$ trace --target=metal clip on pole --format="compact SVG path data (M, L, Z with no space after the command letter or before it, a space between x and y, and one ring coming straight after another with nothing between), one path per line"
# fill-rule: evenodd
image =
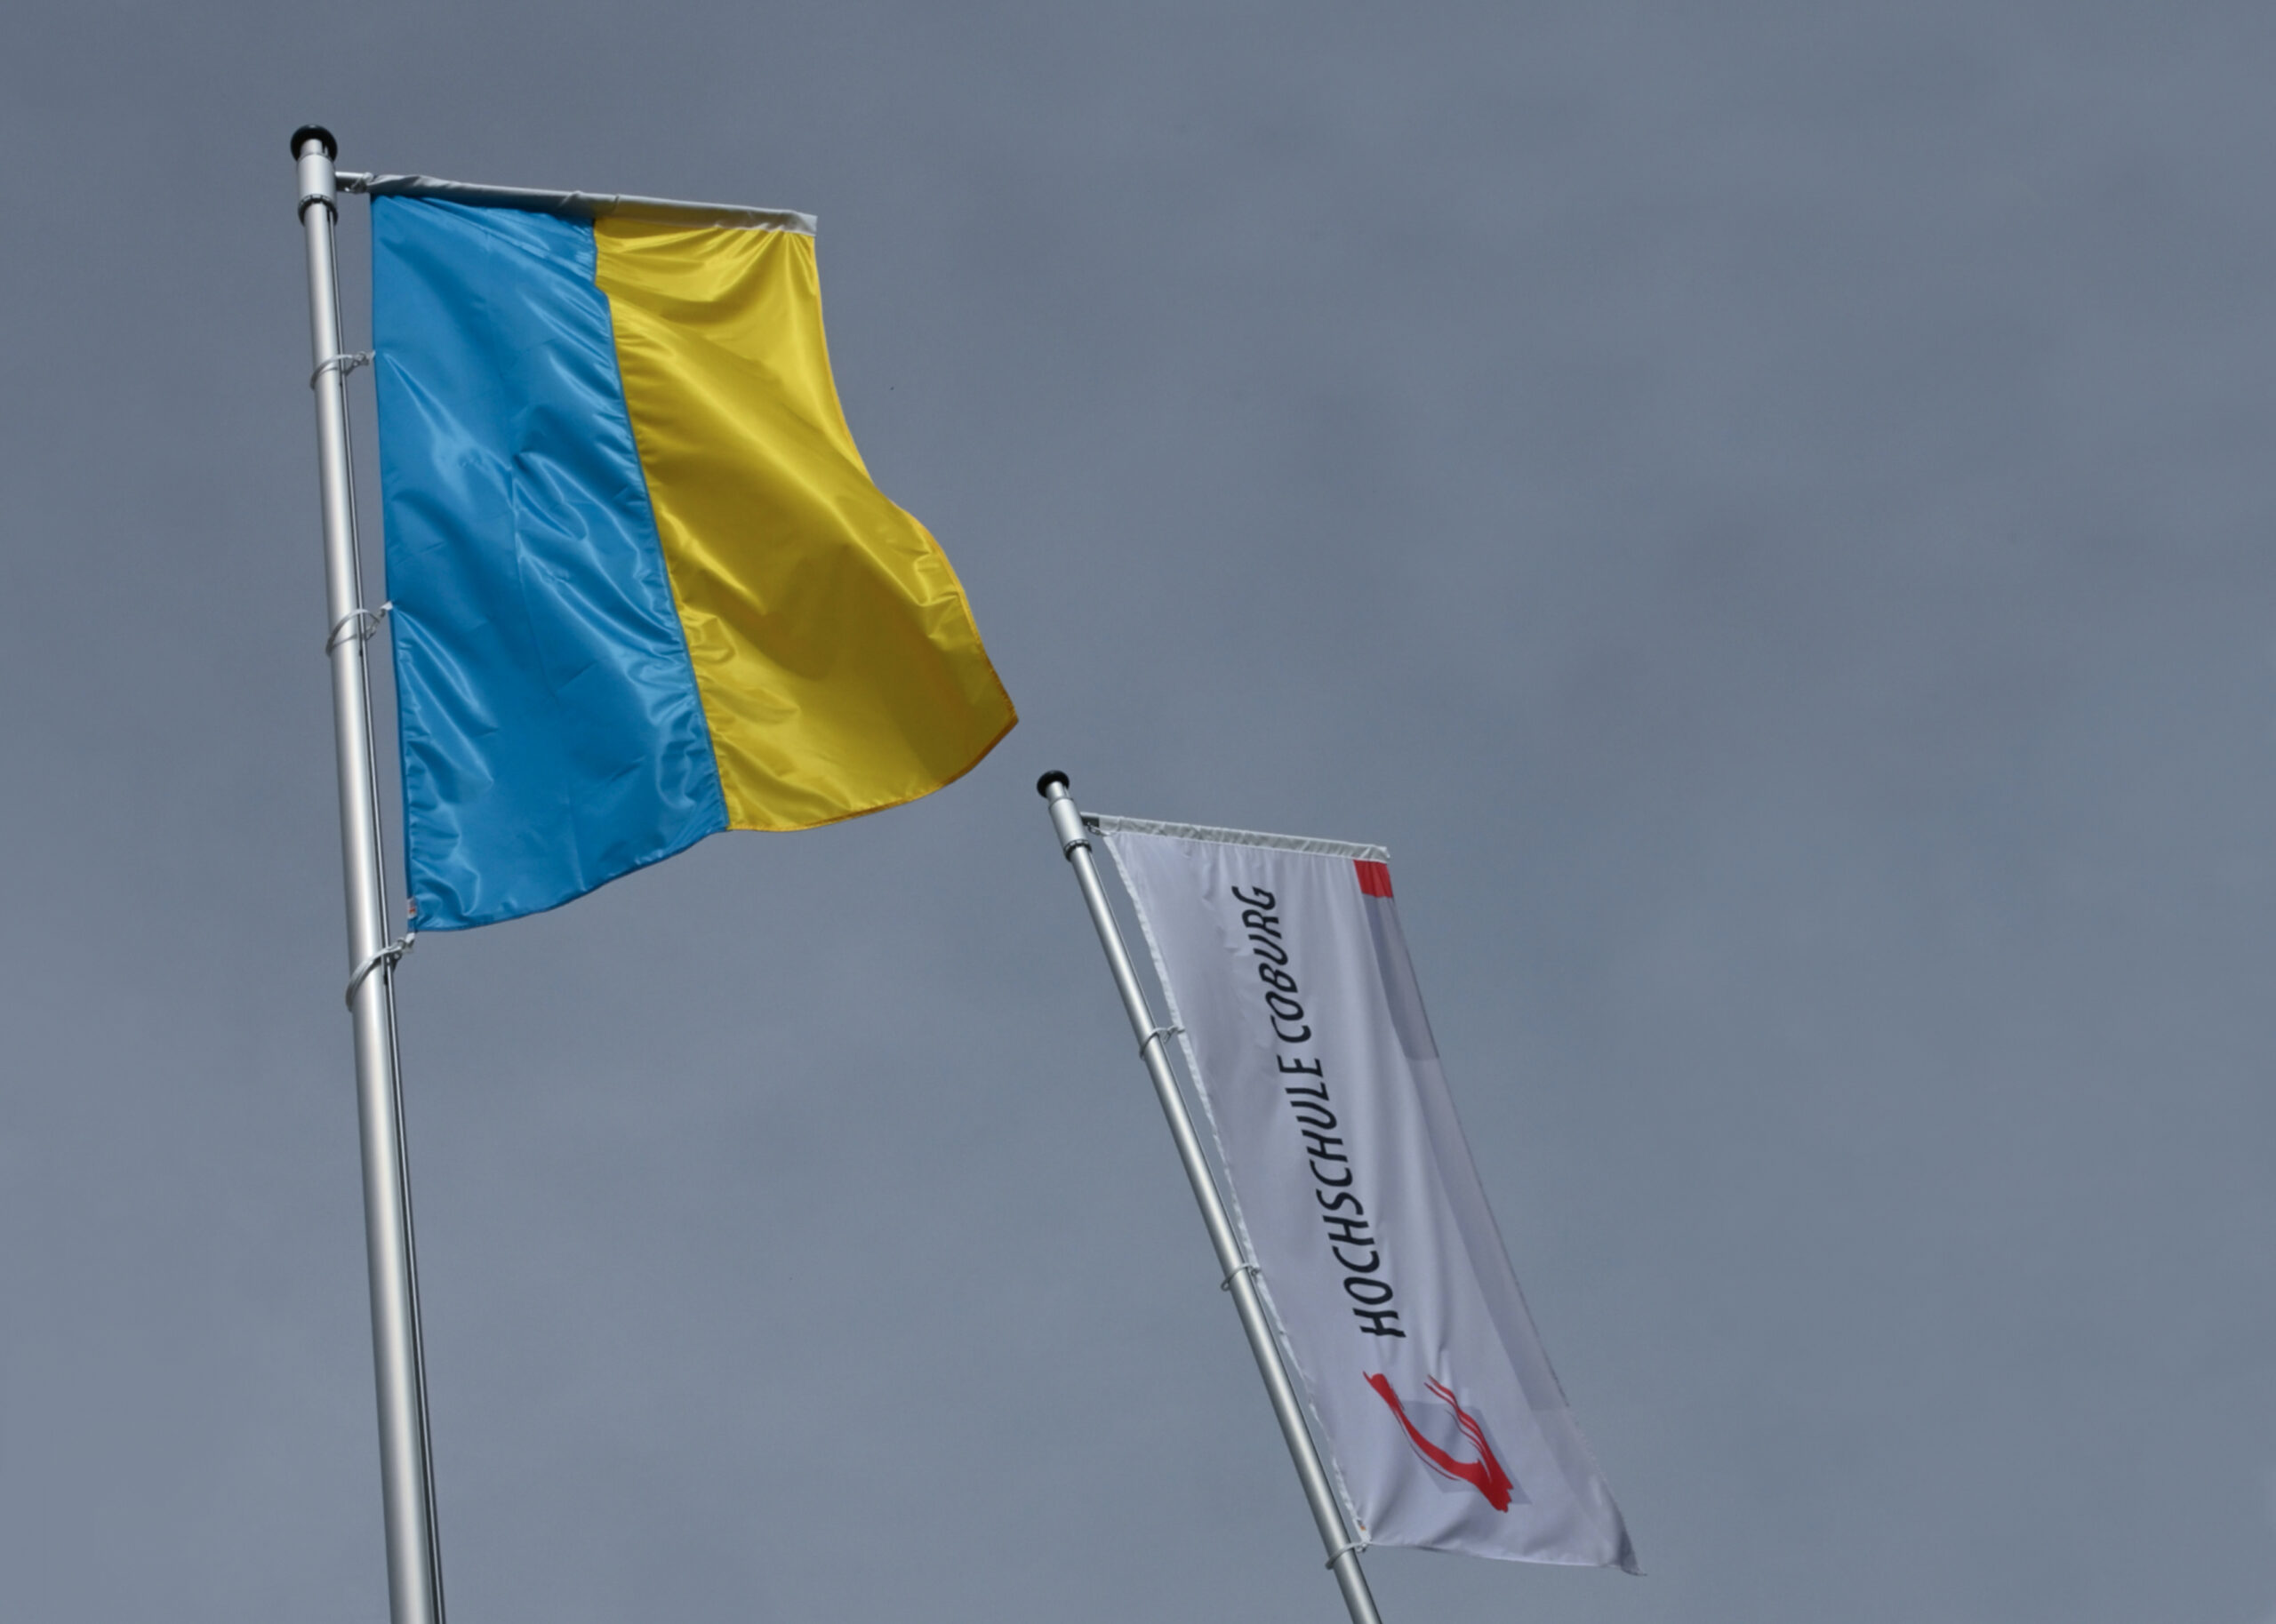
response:
M348 982L344 1001L348 1008L354 1010L356 995L365 980L373 971L384 965L392 968L409 952L415 943L417 932L414 929L367 957L357 966Z
M1160 1041L1166 1042L1169 1036L1182 1034L1185 1030L1181 1025L1166 1024L1152 1028L1141 1041L1139 1047L1142 1055L1149 1044Z
M1047 802L1054 833L1078 884L1215 1253L1225 1289L1233 1298L1245 1332L1353 1624L1382 1624L1358 1557L1364 1545L1347 1530L1322 1457L1310 1431L1257 1289L1258 1269L1244 1252L1166 1056L1166 1033L1179 1029L1156 1023L1097 873L1088 827L1070 796L1067 774L1055 771L1044 774L1036 788Z
M352 609L335 621L325 641L325 651L327 656L333 652L343 636L352 636L360 642L367 642L373 636L392 609L392 600L384 602L376 612L358 606Z
M330 356L317 364L310 374L309 386L313 390L326 372L337 371L343 376L357 368L372 363L374 351L365 350Z

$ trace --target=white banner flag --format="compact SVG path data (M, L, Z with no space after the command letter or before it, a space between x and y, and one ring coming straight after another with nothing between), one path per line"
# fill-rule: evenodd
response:
M1366 1541L1539 1562L1636 1568L1625 1527L1543 1355L1458 1124L1411 968L1382 849L1102 817L1096 820L1138 912L1232 1188L1227 1192L1274 1321L1316 1418L1348 1516Z

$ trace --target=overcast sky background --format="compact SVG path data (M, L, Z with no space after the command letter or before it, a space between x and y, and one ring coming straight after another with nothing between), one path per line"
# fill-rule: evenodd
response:
M1458 1105L1546 1342L1635 1534L1647 1578L1383 1551L1369 1565L1387 1620L2263 1624L2276 1611L2276 11L2254 4L1591 4L1474 6L18 5L0 21L0 1613L30 1621L385 1619L301 247L286 135L311 118L339 132L343 166L789 206L817 212L837 380L872 470L946 545L1024 722L976 772L928 802L819 833L725 836L543 918L421 942L399 982L445 1572L456 1624L704 1620L1330 1620L1339 1604L1032 781L1060 766L1092 809L1383 842ZM364 205L342 208L352 339L366 332Z

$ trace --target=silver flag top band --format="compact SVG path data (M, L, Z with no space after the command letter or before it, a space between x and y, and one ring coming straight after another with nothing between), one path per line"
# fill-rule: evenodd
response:
M335 176L340 191L380 196L429 197L477 206L515 208L588 220L616 218L689 225L815 234L817 222L813 216L795 212L631 196L492 186L415 175L392 175L341 172Z
M1352 843L1086 813L1083 821L1104 833L1119 832L1267 848L1362 861L1388 863L1389 851L1381 845Z

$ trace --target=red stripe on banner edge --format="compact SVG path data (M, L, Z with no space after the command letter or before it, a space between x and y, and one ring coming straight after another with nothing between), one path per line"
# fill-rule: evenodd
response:
M1360 890L1366 895L1388 899L1394 895L1387 863L1365 860L1353 860Z

